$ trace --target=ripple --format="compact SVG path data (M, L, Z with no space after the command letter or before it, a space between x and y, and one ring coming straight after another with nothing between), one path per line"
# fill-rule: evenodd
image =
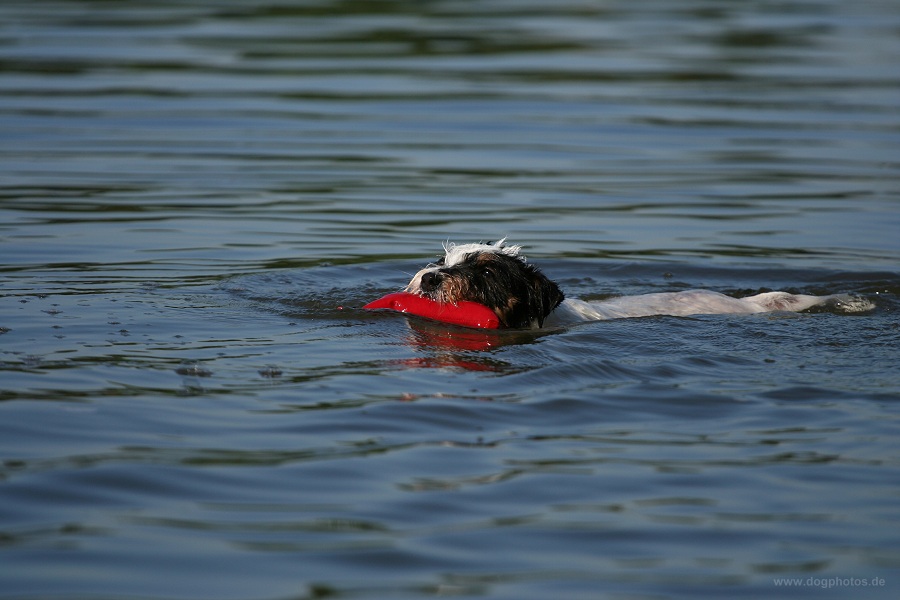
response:
M367 598L461 595L526 598L623 597L780 596L771 576L875 578L900 565L888 522L896 522L898 309L896 62L900 13L887 3L712 3L687 0L647 3L514 2L117 3L14 1L0 3L0 123L6 143L0 150L0 454L4 593L17 597L270 598L344 596ZM494 240L507 234L574 298L704 288L738 296L772 289L860 297L875 309L851 314L833 307L798 315L667 317L613 321L542 332L469 332L402 315L362 312L361 305L401 286L449 241ZM865 592L886 599L887 586Z

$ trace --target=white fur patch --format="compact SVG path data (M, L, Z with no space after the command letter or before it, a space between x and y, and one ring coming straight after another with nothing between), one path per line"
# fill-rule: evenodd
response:
M493 244L479 243L473 243L460 245L447 241L443 245L445 251L444 266L447 267L453 266L464 261L467 255L474 253L487 252L491 252L516 257L524 262L526 257L518 255L521 249L520 245L503 246L506 238L502 238Z
M547 317L544 327L562 326L587 321L662 315L679 316L725 314L747 314L782 311L799 312L818 305L830 305L838 311L847 313L868 311L876 308L873 303L864 298L844 294L828 296L795 295L783 292L769 292L743 298L735 298L708 290L688 290L676 292L668 292L616 297L605 300L588 302L576 299L567 299Z

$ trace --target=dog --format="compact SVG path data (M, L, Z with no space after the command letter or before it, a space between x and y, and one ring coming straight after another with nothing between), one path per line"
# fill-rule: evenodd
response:
M444 256L417 272L404 290L442 303L475 302L487 306L497 315L502 328L517 329L565 326L581 322L621 318L661 315L680 316L718 314L748 314L779 311L798 312L831 302L848 313L868 310L873 307L867 300L846 295L824 296L800 295L777 291L764 293L742 298L735 298L714 291L694 290L617 297L600 301L588 302L576 299L567 299L558 285L520 255L521 245L506 245L505 238L493 243L444 244Z

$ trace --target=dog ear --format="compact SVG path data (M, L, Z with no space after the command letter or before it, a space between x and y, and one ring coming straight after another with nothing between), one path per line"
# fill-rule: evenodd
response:
M530 273L530 280L531 292L528 296L530 301L529 312L539 328L543 325L544 320L564 299L564 294L556 283L548 278L537 268L531 266Z

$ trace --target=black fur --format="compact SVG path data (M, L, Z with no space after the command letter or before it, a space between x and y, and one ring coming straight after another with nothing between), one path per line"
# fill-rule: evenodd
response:
M495 312L504 328L522 328L541 327L547 315L563 301L564 295L556 283L544 276L538 268L528 264L519 258L496 252L475 252L466 256L461 262L449 267L442 267L442 261L437 262L438 270L424 273L419 284L422 294L444 302L472 301L485 305Z

